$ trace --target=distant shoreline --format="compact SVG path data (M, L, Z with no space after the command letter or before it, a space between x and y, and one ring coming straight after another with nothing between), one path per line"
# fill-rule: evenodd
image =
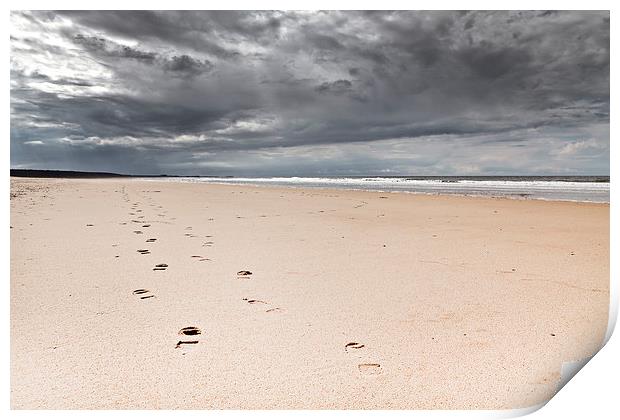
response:
M242 177L248 179L255 178L259 179L274 178L297 178L301 179L305 178L346 179L400 178L408 180L440 180L447 183L459 180L514 180L543 179L548 181L587 182L610 183L610 175L473 175L368 175L347 176L343 175L325 176L293 176L270 176ZM122 174L111 172L101 172L57 170L23 169L10 169L10 177L50 178L117 178L121 177L130 178L209 178L222 179L237 178L237 176L231 175L172 175L164 174L154 175Z

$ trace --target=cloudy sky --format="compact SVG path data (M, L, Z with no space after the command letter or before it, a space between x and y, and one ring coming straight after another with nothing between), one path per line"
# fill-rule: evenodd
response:
M138 174L234 175L310 175L609 174L609 12L104 12L11 12L11 167L105 171Z

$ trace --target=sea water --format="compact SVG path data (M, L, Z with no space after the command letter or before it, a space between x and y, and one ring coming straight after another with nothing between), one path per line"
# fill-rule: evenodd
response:
M400 177L177 177L155 178L159 180L164 179L172 181L244 185L256 185L313 188L324 188L392 192L400 192L430 194L447 194L471 196L505 197L510 198L609 203L610 197L610 187L609 176L506 176L502 177L490 176L404 176Z

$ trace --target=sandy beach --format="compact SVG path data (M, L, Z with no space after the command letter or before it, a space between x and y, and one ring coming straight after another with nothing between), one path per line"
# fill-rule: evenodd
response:
M11 406L15 409L492 409L528 407L548 400L556 390L563 362L587 358L600 348L607 325L609 297L609 204L416 195L395 193L199 184L127 179L39 179L11 178Z

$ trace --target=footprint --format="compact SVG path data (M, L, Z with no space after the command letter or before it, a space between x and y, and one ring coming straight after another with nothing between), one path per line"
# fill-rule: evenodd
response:
M192 255L191 258L202 258L202 256L198 255Z
M146 228L152 226L149 224L145 224L141 226L144 228Z
M181 348L182 345L189 345L198 344L198 342L197 340L193 340L187 341L182 340L178 341L175 347L176 348Z
M345 345L345 351L347 352L351 349L360 349L364 347L365 347L365 345L360 343L354 342L350 342Z
M249 278L248 276L252 275L252 272L246 270L242 270L238 272L237 275L240 278Z
M87 227L91 227L95 225L92 224L86 224Z
M134 230L136 231L132 231L137 234L142 234L143 232L138 230Z
M140 298L141 299L146 299L153 298L156 297L152 294L147 294L152 292L146 289L137 289L132 292L134 295L138 295Z
M169 266L166 264L158 264L153 268L154 271L158 271L167 270L165 269Z
M146 249L139 249L136 251L143 255L150 254L150 251Z
M284 312L287 311L283 308L275 307L276 308L271 308L265 311L267 313L277 312L278 313Z
M145 241L147 242L155 242L156 240L156 238L150 238Z
M137 289L132 292L134 295L138 295L147 293L150 291L146 289Z
M377 375L382 373L382 369L380 364L376 363L363 363L358 365L358 368L361 373L369 375Z
M198 335L202 334L200 329L196 327L190 326L191 327L186 327L182 328L179 332L179 335L187 335L191 336Z
M188 327L185 327L180 330L178 334L180 335L189 336L194 336L199 335L202 333L200 329L196 327L192 326ZM176 345L175 348L180 348L184 345L191 345L198 344L199 340L179 340Z
M246 301L249 304L269 304L266 302L261 300L251 299L243 298L242 300Z

